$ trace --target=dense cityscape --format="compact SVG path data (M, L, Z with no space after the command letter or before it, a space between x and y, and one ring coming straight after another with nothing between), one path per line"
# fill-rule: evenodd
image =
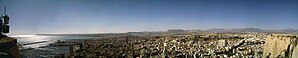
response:
M200 58L205 57L210 58L210 57L214 58L219 57L238 57L236 58L243 57L262 57L262 52L263 46L265 42L261 37L257 36L257 34L243 34L238 36L237 34L208 34L204 35L175 35L153 36L134 36L114 37L110 37L104 38L100 40L87 40L82 43L78 44L83 46L76 47L79 49L73 51L73 56L82 57L109 57L107 58L131 57L136 58L134 57L147 58L153 57L162 58L171 58L175 57L190 58L196 58L196 57Z
M284 36L282 37L295 36L292 38L296 38L296 35L286 34L276 34L261 32L221 32L199 31L201 32L189 31L182 30L178 30L170 30L166 32L133 32L118 34L87 35L90 36L100 36L94 39L81 39L62 41L59 40L54 43L47 46L39 47L41 48L56 47L59 52L53 52L55 51L50 52L45 50L40 50L32 48L24 49L24 56L29 57L54 57L61 58L65 57L78 58L92 58L96 57L111 58L122 58L126 57L131 58L254 58L277 57L277 56L264 54L264 52L279 53L269 49L271 46L268 47L264 46L266 42L267 37L274 36ZM281 49L280 51L284 53L294 53L292 54L275 54L284 56L278 56L279 57L296 57L295 54L293 47L295 48L295 45L291 48L285 48L285 50L289 49L293 49L292 51L285 51ZM288 43L288 45L285 44L284 46L292 45L291 41L296 42L294 39L289 41L279 42L282 43ZM38 51L43 52L48 52L46 54L35 55L39 53ZM53 36L59 36L60 35L47 34ZM272 40L268 40L271 42L277 42ZM34 53L26 53L30 51ZM276 39L281 39L279 38L273 38ZM273 44L275 43L270 43ZM27 56L30 55L32 56Z
M0 58L298 58L298 15L298 0L0 0Z

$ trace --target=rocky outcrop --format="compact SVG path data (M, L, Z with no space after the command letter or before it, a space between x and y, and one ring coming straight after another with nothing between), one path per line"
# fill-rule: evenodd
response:
M0 58L20 58L20 54L18 49L17 40L18 39L8 38L10 37L6 37L4 38L0 38Z
M266 40L266 41L263 52L263 58L297 58L298 56L297 57L298 53L298 48L297 43L298 41L296 35L286 34L270 34L272 35L267 35Z

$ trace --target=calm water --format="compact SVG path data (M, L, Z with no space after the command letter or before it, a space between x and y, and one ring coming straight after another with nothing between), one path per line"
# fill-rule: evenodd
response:
M34 44L22 46L25 48L30 48L28 47L35 48L42 46L49 45L51 43L57 42L59 40L64 41L64 40L79 39L90 39L95 38L97 37L85 36L52 36L38 35L11 35L10 37L16 38L18 42L18 43L23 44L35 42L47 41L48 42Z

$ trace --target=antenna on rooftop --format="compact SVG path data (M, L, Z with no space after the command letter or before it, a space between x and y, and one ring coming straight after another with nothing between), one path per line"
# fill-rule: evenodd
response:
M6 6L4 6L4 14L2 15L7 15L6 12Z
M0 39L2 37L6 37L6 33L9 33L9 17L6 12L6 5L4 8L4 13L0 18ZM4 34L4 35L3 36L3 34Z

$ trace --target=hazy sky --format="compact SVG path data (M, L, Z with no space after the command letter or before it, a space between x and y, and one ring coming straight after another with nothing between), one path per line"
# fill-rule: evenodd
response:
M0 0L1 14L4 8L2 7L7 6L8 13L11 18L10 22L11 28L11 34L24 34L47 33L95 33L118 32L141 31L162 31L170 29L198 29L221 28L231 29L234 28L240 28L253 27L265 29L284 29L289 28L298 29L298 0Z

